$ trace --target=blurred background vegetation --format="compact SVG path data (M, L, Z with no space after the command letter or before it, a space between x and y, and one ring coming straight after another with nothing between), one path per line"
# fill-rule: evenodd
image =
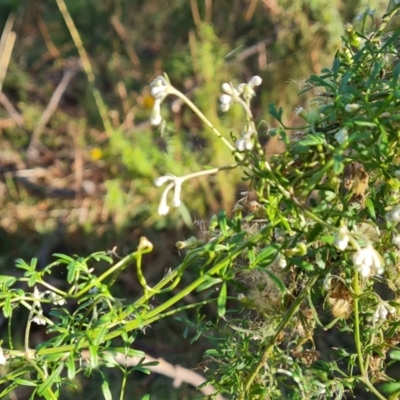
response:
M81 66L81 59L56 0L1 0L0 5L0 32L6 32L8 20L17 36L8 66L4 62L4 48L0 48L0 68L7 67L0 93L0 274L14 273L14 259L38 257L40 265L47 265L53 252L84 255L94 251L116 248L117 253L123 255L135 249L139 236L146 235L154 244L155 250L147 260L148 282L154 282L161 278L166 270L177 265L182 255L175 249L175 242L197 233L195 221L206 219L224 207L229 215L239 191L246 187L240 176L231 172L196 180L183 187L184 204L166 217L159 217L156 213L161 190L153 185L153 179L166 173L181 175L211 166L220 166L233 162L230 153L178 100L168 99L161 110L168 123L162 133L148 123L153 103L148 84L165 71L175 86L186 94L226 136L240 133L243 116L239 108L234 108L226 115L221 115L218 104L221 82L244 82L256 74L264 78L254 109L266 155L279 151L281 143L268 141L267 131L274 123L266 112L269 102L283 108L286 121L296 123L293 107L306 104L307 97L296 97L304 79L329 65L339 47L344 23L351 21L368 5L375 10L377 24L387 7L387 1L298 0L66 0L66 5L76 26L92 65L95 79L92 83ZM185 325L176 321L167 321L154 326L138 339L136 347L192 369L201 361L202 352L212 344L203 339L192 345L181 337ZM148 391L154 399L193 399L196 392L188 387L173 389L170 381L163 377L135 375L129 384L133 399ZM119 283L122 298L135 298L141 290L132 270L127 270ZM97 400L101 391L81 380L76 397ZM102 117L95 98L99 93L105 105L105 113ZM44 333L39 331L37 341L41 341ZM212 317L215 311L210 308L206 313Z

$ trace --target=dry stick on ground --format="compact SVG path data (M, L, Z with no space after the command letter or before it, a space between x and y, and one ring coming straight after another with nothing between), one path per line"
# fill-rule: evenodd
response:
M38 159L39 155L38 147L40 146L40 136L44 128L49 121L51 117L55 111L60 101L62 96L67 88L69 83L71 80L82 67L78 61L77 63L65 71L62 79L53 94L47 107L41 117L33 132L30 143L27 150L27 158L30 160L34 160Z
M24 121L22 117L15 108L4 93L0 92L0 102L18 126L22 126L24 125Z
M129 42L128 37L128 35L124 27L116 14L111 17L111 23L113 27L118 35L120 39L124 44L126 48L127 53L130 59L130 60L134 67L140 67L141 65L140 61L133 47Z
M187 383L192 386L197 387L205 382L205 378L199 374L193 371L178 365L173 365L160 358L154 358L146 354L143 363L158 362L158 365L146 366L146 368L153 372L166 376L172 379L174 388L178 387L183 383ZM128 357L123 354L119 353L111 356L121 365L124 365L130 367L138 365L142 361L143 357ZM211 395L216 391L212 385L207 385L197 390L201 391L204 395ZM86 350L81 353L83 360L88 360L90 357L89 351ZM217 394L215 398L217 400L227 400L221 395Z

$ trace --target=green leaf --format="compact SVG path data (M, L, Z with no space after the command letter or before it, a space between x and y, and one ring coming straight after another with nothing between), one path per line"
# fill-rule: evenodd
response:
M11 316L12 312L11 301L12 297L11 293L7 295L4 306L3 311L3 315L4 313L5 318L9 318Z
M366 201L366 204L369 216L375 221L376 221L376 215L374 205L371 199L368 198Z
M91 344L89 347L89 362L90 368L94 369L98 367L98 361L99 363L98 356L98 347Z
M224 236L227 237L228 235L228 226L226 212L227 211L223 210L218 214L218 224L221 231Z
M333 158L333 162L334 162L333 166L333 170L336 175L338 175L342 173L344 169L343 158L341 155L335 154Z
M150 394L145 394L142 398L141 400L150 400Z
M218 284L222 282L223 280L220 278L214 278L210 276L206 275L205 274L202 278L204 279L204 283L201 284L196 290L196 292L200 292Z
M60 376L62 371L64 367L64 363L60 362L58 366L52 373L38 388L37 393L41 396L43 396L47 390L48 389L58 380L60 380L61 376Z
M270 103L268 106L268 110L271 115L275 118L283 125L284 125L282 121L283 108L281 107L277 110L274 104Z
M105 400L112 400L112 395L110 390L108 381L107 380L102 372L99 373L102 375L102 382L101 386L103 395Z
M252 263L254 267L261 263L265 265L271 262L272 262L275 257L277 251L276 246L272 245L270 245L260 251L255 259Z
M265 269L264 272L269 276L271 280L279 290L281 293L285 294L287 291L286 287L280 278L274 274L274 273L267 269Z
M76 367L74 354L75 353L71 352L68 358L66 363L68 379L72 381L75 377L76 373Z
M331 89L333 92L335 88L332 82L325 80L320 77L316 75L311 75L307 82L309 82L314 86L326 87Z
M311 231L308 236L308 239L307 239L309 243L313 242L316 237L322 232L323 228L323 226L322 225L317 223L313 229Z
M11 276L5 275L0 275L0 285L6 285L4 286L9 287L13 285L17 280L16 278Z
M389 353L389 357L393 360L400 360L400 350L394 350Z
M24 269L28 271L31 271L31 266L28 264L22 259L17 259L15 263L17 268Z
M395 393L400 392L400 382L387 382L380 386L380 390L385 393L387 394L391 394Z
M220 293L218 297L217 304L219 318L225 315L226 311L226 305L227 291L227 287L226 282L224 282L221 287L221 289Z
M60 253L55 253L51 256L58 258L60 263L62 261L67 264L72 262L75 260L71 257Z

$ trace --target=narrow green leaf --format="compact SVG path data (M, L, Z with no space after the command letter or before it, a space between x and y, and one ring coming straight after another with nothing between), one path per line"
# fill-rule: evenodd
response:
M112 395L109 386L109 384L104 374L100 371L99 371L102 377L102 382L101 386L103 395L105 400L112 400Z
M218 224L220 229L222 233L225 237L228 236L228 228L226 212L227 211L223 210L218 214Z
M280 278L274 274L274 273L267 269L264 269L265 273L269 276L271 280L279 290L281 293L285 294L287 291L286 287Z
M9 318L11 316L12 312L11 301L12 297L11 293L7 295L4 306L3 311L3 315L4 313L5 318Z
M66 367L67 367L67 371L68 379L72 381L75 377L76 373L76 367L74 354L75 353L71 352L67 360Z
M22 259L17 259L15 263L17 268L24 269L29 271L31 270L31 266L28 264Z
M221 290L217 300L218 314L221 317L225 315L226 311L226 303L227 291L227 287L226 282L224 282L221 287Z
M203 276L204 282L195 290L198 292L200 292L218 284L222 282L222 279L220 278L214 278L207 275L205 275Z
M368 198L366 201L366 204L369 216L375 221L376 221L376 215L374 205L371 199Z
M53 370L52 374L38 387L37 393L41 396L43 396L47 390L48 389L55 383L53 382L59 381L61 377L61 373L64 367L64 363L60 362L60 363L57 368Z

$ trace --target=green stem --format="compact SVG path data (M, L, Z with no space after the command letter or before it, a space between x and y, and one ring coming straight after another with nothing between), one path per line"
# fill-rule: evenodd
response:
M306 285L302 291L297 297L294 301L290 308L281 320L277 327L274 335L270 339L268 344L266 348L262 354L258 362L245 383L243 392L240 395L238 399L240 400L244 400L248 399L250 389L254 381L258 375L263 366L265 366L271 351L274 347L276 345L276 341L278 337L292 319L295 314L298 310L304 298L307 294L318 278L317 274L310 278Z
M358 271L355 271L353 281L353 291L355 295L354 300L354 335L356 348L358 359L358 363L360 370L361 375L365 377L365 371L363 359L362 348L361 338L360 331L360 320L359 297L362 293L359 283L359 278Z
M242 161L244 159L243 155L237 152L234 146L232 146L230 142L225 138L222 135L201 111L194 103L183 94L172 86L169 86L168 93L175 96L179 98L186 103L201 120L205 125L209 127L216 136L221 139L224 143L230 150L235 152L238 159Z

